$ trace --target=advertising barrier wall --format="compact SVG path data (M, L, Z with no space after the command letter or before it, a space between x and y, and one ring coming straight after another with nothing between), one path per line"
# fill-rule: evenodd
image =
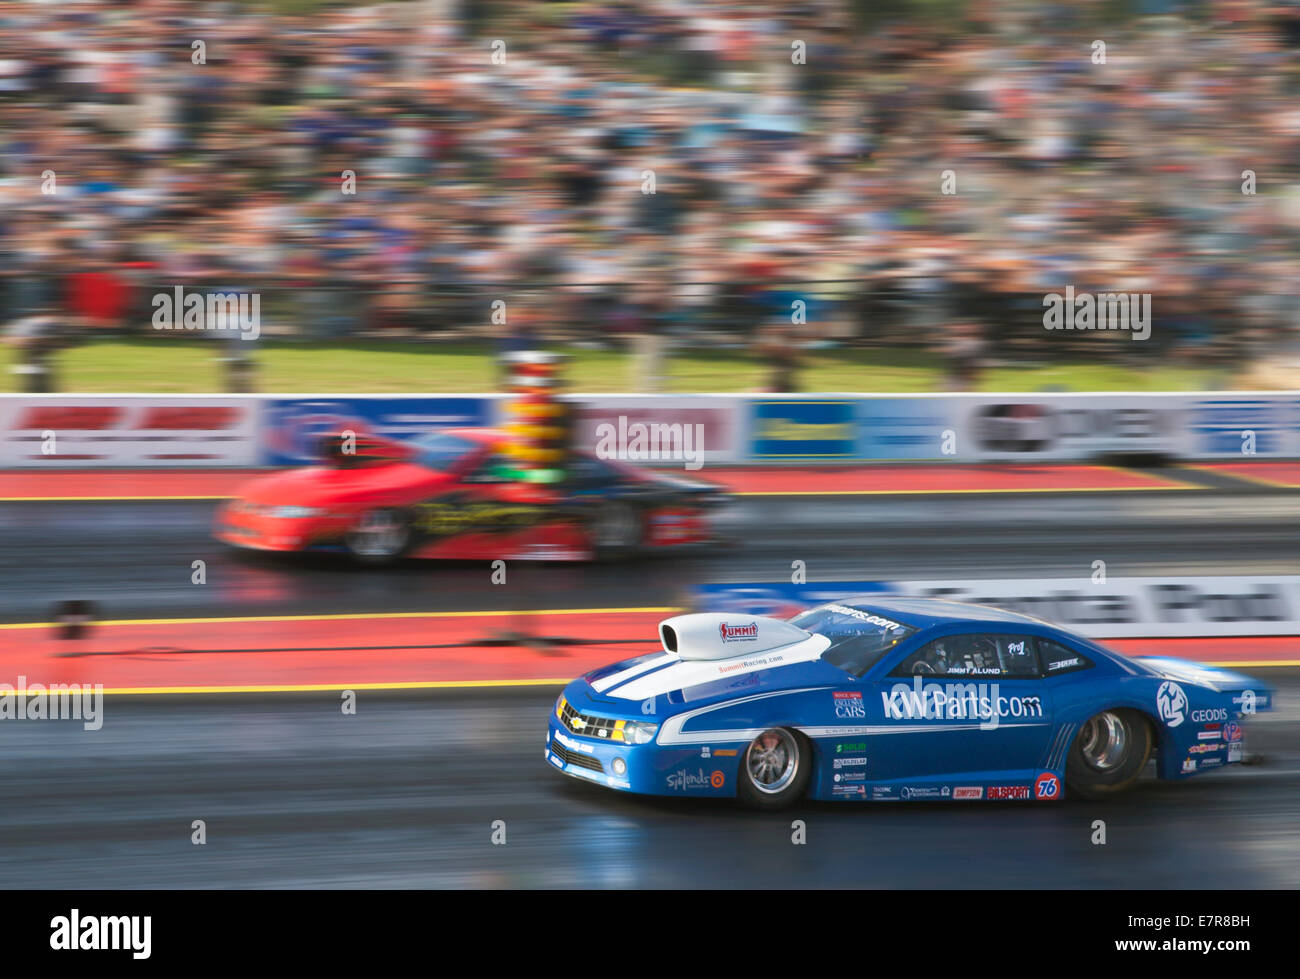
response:
M644 465L694 469L703 465L801 466L911 461L968 463L1085 462L1116 453L1156 454L1186 460L1300 458L1300 394L1045 394L1017 395L571 395L578 447ZM409 396L26 396L0 395L0 468L56 466L291 466L310 462L320 436L343 430L407 440L441 427L499 424L501 398L494 394ZM60 439L58 453L48 451L48 432Z
M1187 459L1300 456L1300 396L1288 394L1035 394L1023 395L975 394L971 395L859 396L850 395L776 396L751 401L752 425L748 456L753 462L882 461L1082 461L1112 453L1152 453Z
M160 396L50 396L0 398L0 468L58 467L63 468L130 467L175 468L249 466L261 464L262 400L251 396L172 397Z
M705 584L694 587L693 610L787 617L811 606L856 596L934 597L963 602L991 605L1031 615L1094 638L1187 637L1229 636L1240 637L1300 634L1300 577L1294 576L1118 578L1094 585L1085 579L988 579L894 582L758 583Z
M742 447L746 440L747 404L745 398L719 395L673 396L576 396L570 399L576 405L574 446L603 456L613 450L617 459L638 464L698 468L698 463L735 463L743 461Z
M391 439L410 440L440 428L457 427L476 427L494 424L496 416L493 396L352 396L348 397L280 397L267 400L263 417L262 464L270 466L302 466L317 459L320 438L349 429L359 436L378 436Z

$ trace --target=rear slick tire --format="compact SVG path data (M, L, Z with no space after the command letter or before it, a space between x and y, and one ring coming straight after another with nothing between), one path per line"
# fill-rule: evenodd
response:
M593 515L591 525L592 546L598 562L616 562L628 559L636 555L644 544L644 518L640 510L631 504L620 500L601 502Z
M1107 709L1096 714L1083 724L1067 756L1065 779L1067 790L1073 796L1093 800L1114 796L1130 788L1144 770L1153 748L1153 729L1147 718L1137 711L1129 709Z

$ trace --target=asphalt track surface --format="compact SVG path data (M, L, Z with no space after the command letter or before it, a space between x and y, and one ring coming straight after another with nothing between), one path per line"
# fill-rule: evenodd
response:
M1248 746L1269 756L1267 764L1206 774L1178 785L1145 778L1129 795L1103 803L808 803L781 815L749 812L732 803L632 797L556 774L543 759L543 733L552 691L401 698L362 692L355 717L341 714L338 695L189 702L107 700L102 729L86 733L77 722L8 721L3 732L7 805L0 807L0 882L22 888L497 887L677 888L838 887L905 888L1295 888L1300 876L1300 714L1263 715L1247 728ZM1284 704L1296 704L1300 673L1270 671ZM806 845L790 842L795 818L806 822ZM192 823L205 821L207 844L191 843ZM1106 845L1090 842L1098 819L1106 822ZM492 845L493 822L504 821L505 845Z
M687 554L667 554L623 566L511 564L505 585L492 586L487 563L408 562L390 569L360 570L343 558L252 554L231 551L209 536L214 501L0 502L0 621L47 621L52 603L66 599L94 599L104 618L119 618L645 606L676 605L696 581L788 581L793 560L805 561L808 581L928 579L951 577L1090 577L1094 560L1105 560L1109 575L1300 574L1300 492L1249 488L1243 490L887 497L745 497L720 523L727 540ZM207 585L192 585L192 563L205 561Z
M355 717L341 714L337 693L212 698L109 698L101 731L88 733L76 722L10 721L0 731L9 804L0 808L0 887L1047 887L1294 888L1300 881L1300 671L1257 671L1280 688L1279 709L1247 727L1248 743L1267 763L1207 774L1176 786L1148 778L1126 797L1104 803L810 804L782 815L754 814L729 804L641 799L604 791L553 772L541 756L545 718L556 691L543 689L407 695L362 692ZM694 580L784 580L794 559L806 561L810 579L1083 576L1101 558L1112 574L1298 573L1300 493L1250 491L1003 495L996 497L746 498L726 524L729 541L699 553L615 567L513 566L506 586L491 586L484 566L412 564L376 573L333 562L254 558L227 552L207 536L212 502L0 503L0 621L41 621L58 598L95 598L108 618L673 604ZM207 561L207 586L190 585L191 561ZM792 846L790 822L807 823L807 844ZM190 843L195 819L206 821L207 844ZM1107 845L1091 844L1096 819L1106 821ZM506 845L491 844L495 820L505 821Z

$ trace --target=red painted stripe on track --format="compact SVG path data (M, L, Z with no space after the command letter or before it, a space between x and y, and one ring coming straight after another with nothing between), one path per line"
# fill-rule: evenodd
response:
M595 613L588 615L481 616L450 619L395 619L378 617L343 621L316 620L100 625L88 640L57 641L48 629L6 630L0 657L0 682L14 683L21 674L30 682L102 684L106 688L286 685L330 685L572 678L599 665L655 650L656 625L663 615L640 613ZM536 636L628 641L626 645L573 645L544 650L475 644L514 630ZM413 649L372 648L385 646L418 646ZM428 648L464 642L455 648Z
M46 471L17 471L0 473L0 499L58 500L63 499L134 499L195 497L206 498L231 496L239 486L263 472L248 470L176 470L154 471L130 470L50 470Z
M1263 461L1246 463L1199 464L1194 468L1227 476L1268 485L1290 488L1300 488L1300 462Z
M1251 636L1247 637L1204 637L1115 639L1099 640L1102 644L1128 656L1168 656L1203 662L1228 663L1255 663L1267 661L1300 661L1300 636L1283 636L1263 637Z
M302 619L296 620L100 625L88 641L57 641L48 629L6 629L0 656L0 682L17 685L20 676L28 683L101 683L106 689L322 686L334 688L372 684L417 684L500 683L570 679L600 665L656 650L655 629L662 613L593 611L589 614L506 616L486 614L450 619L396 619L379 616L345 621ZM1107 644L1129 655L1166 655L1206 662L1229 663L1300 662L1300 637L1279 637L1111 640ZM529 635L617 641L598 645L567 645L546 649L482 645L483 641L508 632L525 632ZM450 643L468 643L454 648L432 648ZM385 646L418 646L413 649L373 648Z
M1073 465L1009 466L950 465L896 465L864 466L845 469L808 468L797 470L708 470L705 475L710 480L723 483L737 492L908 493L1075 491L1182 488L1184 484L1134 471L1102 466Z

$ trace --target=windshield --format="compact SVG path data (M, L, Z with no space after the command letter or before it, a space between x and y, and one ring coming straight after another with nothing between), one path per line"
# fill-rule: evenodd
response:
M823 635L831 640L831 645L822 655L823 660L859 678L900 642L915 633L917 629L878 614L838 604L828 604L801 613L788 620L794 625L808 632Z
M463 437L443 432L434 432L413 441L419 464L435 471L445 471L469 453L479 447L479 443Z

